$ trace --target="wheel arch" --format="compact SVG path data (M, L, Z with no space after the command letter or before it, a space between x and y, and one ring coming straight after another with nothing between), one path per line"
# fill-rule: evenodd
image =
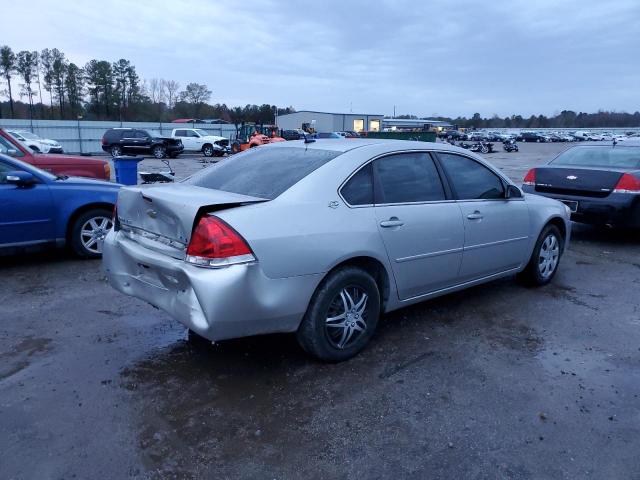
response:
M363 255L343 259L335 265L324 275L317 288L334 272L345 267L351 266L363 269L373 277L378 287L380 293L381 307L380 311L383 313L390 297L391 287L391 278L384 264L379 260L371 256Z

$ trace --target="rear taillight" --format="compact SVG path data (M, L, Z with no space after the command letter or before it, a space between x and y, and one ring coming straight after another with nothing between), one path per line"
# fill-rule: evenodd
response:
M535 186L536 174L536 170L534 169L530 169L524 178L523 185L534 186Z
M640 179L633 175L629 173L624 173L614 188L613 193L625 193L640 194Z
M218 267L255 261L253 253L243 238L231 227L219 218L209 215L204 215L200 219L192 234L187 250L185 260L189 263L201 266Z

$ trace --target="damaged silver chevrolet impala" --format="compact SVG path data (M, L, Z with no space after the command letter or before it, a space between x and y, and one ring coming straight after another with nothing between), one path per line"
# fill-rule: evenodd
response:
M381 140L340 140L283 142L253 149L224 160L176 184L126 187L119 191L113 230L107 235L103 248L104 268L111 284L120 292L138 297L169 313L195 333L212 341L273 332L295 332L302 347L310 354L324 361L341 361L355 355L370 341L382 313L477 284L515 274L533 285L544 285L553 279L570 237L569 209L553 199L524 194L509 179L478 156L458 148L442 144Z

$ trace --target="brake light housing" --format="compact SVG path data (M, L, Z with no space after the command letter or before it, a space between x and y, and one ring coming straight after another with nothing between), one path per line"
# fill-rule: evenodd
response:
M535 186L536 176L536 169L534 168L535 169L530 169L524 178L523 183L523 185L534 186Z
M205 214L199 218L198 222L194 229L186 252L185 261L197 266L218 268L238 264L254 262L256 259L250 247L241 235L225 222L216 216Z
M624 173L621 177L618 182L614 188L613 193L623 193L640 194L640 179L634 175L629 173Z

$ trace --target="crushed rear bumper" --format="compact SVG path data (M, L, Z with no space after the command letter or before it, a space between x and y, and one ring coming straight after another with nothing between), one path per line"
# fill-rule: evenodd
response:
M273 279L266 277L257 263L234 265L222 268L202 268L147 248L125 236L121 232L111 231L106 237L103 247L103 269L111 285L120 292L139 298L164 311L190 329L213 341L267 333L295 331L304 315L311 297L321 278L320 274Z

